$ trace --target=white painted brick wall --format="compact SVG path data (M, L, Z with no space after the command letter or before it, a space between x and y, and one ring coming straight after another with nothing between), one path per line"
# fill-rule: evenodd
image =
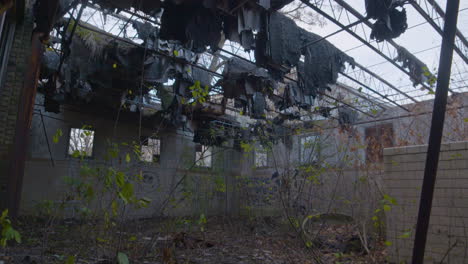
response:
M451 143L442 145L429 231L426 252L426 263L439 263L444 258L443 263L468 263L468 147L468 141ZM398 205L394 206L391 211L386 213L386 222L387 238L392 244L389 248L389 257L391 262L400 263L409 263L411 259L414 235L420 195L426 157L427 146L410 146L408 147L389 148L384 150L384 189L387 194L396 199ZM412 235L406 238L401 235L410 230Z

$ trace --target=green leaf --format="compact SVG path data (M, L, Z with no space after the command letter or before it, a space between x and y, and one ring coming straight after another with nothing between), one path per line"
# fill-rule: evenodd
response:
M465 117L464 122L467 122L468 124L468 118L466 118Z
M21 237L19 232L15 230L14 231L14 238L17 243L21 243Z
M118 205L116 201L113 201L111 205L113 215L116 216L118 212Z
M386 210L386 212L391 210L391 207L388 205L384 205L383 208L385 212Z
M86 190L85 197L91 199L94 195L94 190L92 186L90 185L88 185Z
M81 154L79 150L75 150L72 154L72 157L75 158L79 158Z
M402 234L402 235L397 238L409 238L411 235L411 231L409 231Z
M142 198L138 200L138 205L142 207L149 207L147 206L151 203L151 199L147 198Z
M207 222L207 220L204 214L202 214L200 215L199 224L206 224Z
M103 239L105 238L97 237L96 240L101 243L105 243L109 241L110 240Z
M119 252L117 256L117 258L118 264L128 264L130 263L128 257L125 253Z
M127 152L126 157L126 161L128 164L131 160L131 158L129 154Z
M396 205L397 204L396 199L386 194L383 195L384 200L388 202L393 205Z
M383 243L387 246L391 246L392 244L392 242L390 241L386 241Z
M2 213L1 217L0 218L0 222L3 222L6 218L8 214L9 210L7 209L5 209Z
M124 186L125 182L125 177L124 173L119 171L115 174L115 178L117 186L122 188Z
M66 261L65 264L75 264L75 256L68 256Z
M122 188L120 192L119 191L119 196L124 202L124 203L128 204L128 203L134 199L132 199L133 197L134 192L133 185L130 183L125 183Z

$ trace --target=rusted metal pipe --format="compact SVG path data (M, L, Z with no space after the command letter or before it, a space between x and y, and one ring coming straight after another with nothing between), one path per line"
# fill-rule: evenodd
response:
M8 172L7 195L7 200L6 204L13 218L18 216L20 204L25 164L26 157L29 140L29 132L31 125L33 113L41 62L43 53L43 46L42 41L47 39L50 31L55 21L55 14L59 5L59 0L40 0L39 14L41 21L38 21L37 26L33 31L31 39L31 54L28 60L28 64L23 81L18 104L18 109L15 127L15 134L12 148L10 153L12 158Z
M27 148L29 140L29 130L31 123L33 111L40 65L43 48L41 38L44 37L44 33L40 32L34 32L32 36L32 42L31 47L32 51L29 60L28 68L24 80L18 107L18 112L16 121L14 142L12 152L12 160L10 166L8 177L7 198L7 206L12 217L14 218L18 216L21 195L25 161Z

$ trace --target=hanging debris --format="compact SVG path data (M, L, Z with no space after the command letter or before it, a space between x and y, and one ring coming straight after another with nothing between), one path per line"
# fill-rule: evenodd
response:
M243 5L241 9L238 13L238 31L240 42L243 48L247 51L255 49L255 41L254 32L260 31L261 27L261 20L262 10L254 4L247 4Z
M357 122L358 117L358 113L349 107L345 106L340 106L342 107L338 107L338 114L339 112L338 118L339 124L344 128L348 128Z
M253 64L237 58L231 58L225 66L223 74L224 78L217 83L223 87L224 95L225 98L237 99L244 106L249 106L249 108L253 118L265 118L264 112L265 106L266 108L265 96L272 93L275 89L276 83L270 76L266 70L258 67Z
M281 96L282 100L276 101L276 107L281 111L288 109L288 108L296 106L303 109L309 109L313 103L313 99L311 97L304 94L304 85L299 85L295 82L289 82L284 89L284 91Z
M270 0L271 4L271 9L276 10L278 10L289 4L293 2L293 0Z
M197 4L189 3L185 4L176 4L171 1L164 1L164 11L161 18L161 23L160 38L164 40L177 40L185 47L197 53L205 52L207 46L214 50L218 49L218 45L221 38L222 26L222 20L215 10L206 8Z
M406 1L402 0L365 0L365 4L368 19L369 18L378 20L373 24L371 35L371 39L375 39L379 42L399 37L403 33L405 32L408 26L407 21L406 10L402 7Z
M256 58L257 63L268 68L276 78L281 79L291 70L291 68L297 66L300 83L304 89L305 95L310 95L316 97L319 92L329 89L328 85L336 83L338 76L338 72L343 70L346 62L354 65L354 60L350 57L342 52L326 40L321 40L321 36L315 34L307 31L297 26L293 20L280 13L273 12L266 17L266 22L264 28L264 34L260 34L257 41ZM304 55L304 63L300 62L301 55ZM317 42L313 45L305 45L313 42Z
M111 12L118 13L122 10L128 10L132 8L143 12L148 15L154 15L160 11L162 4L160 0L94 0L93 2L98 3L102 8Z
M70 53L63 57L50 51L45 54L44 69L41 76L45 80L41 88L45 95L46 110L56 112L60 110L60 104L72 102L80 104L95 103L106 107L123 109L132 112L141 112L145 103L150 100L148 94L150 90L157 94L161 102L156 111L173 127L187 127L193 120L218 119L225 114L228 99L234 99L235 107L242 108L243 114L259 120L276 117L270 132L282 135L279 127L292 120L301 121L301 110L310 110L316 96L328 89L330 84L335 84L339 73L347 63L353 64L353 59L319 36L301 28L290 18L276 11L292 1L285 0L231 1L204 0L202 5L200 1L177 0L155 1L151 5L148 1L97 0L101 7L115 12L133 7L148 14L162 11L160 28L150 23L129 19L128 24L132 25L143 43L131 45L130 40L114 37L88 24L80 22L70 43L63 41L61 49ZM199 68L200 60L206 58L200 54L209 49L216 51L223 33L228 40L239 42L246 50L255 50L256 64L237 58L231 58L225 61L221 80L213 80L212 73ZM210 101L214 82L224 90L217 104ZM61 23L64 34L63 39L68 40L75 22ZM205 130L195 129L197 141L201 143L208 137ZM298 75L298 82L287 82L278 87L292 71ZM329 116L329 111L323 110L321 114ZM223 140L219 138L212 141L218 144ZM280 113L271 113L279 108ZM305 45L315 41L315 45ZM197 98L201 93L205 98Z
M303 65L301 62L298 66L298 72L299 78L304 86L304 91L306 95L310 95L315 98L319 93L322 93L326 90L331 90L329 86L331 84L336 84L339 72L344 70L345 63L349 63L354 68L354 59L341 51L327 41L321 41L314 45L310 45L305 48L304 53L305 59ZM303 33L304 39L306 39L306 43L310 43L321 38L320 36L304 30Z
M285 66L285 72L289 72L290 69L298 64L301 54L301 48L304 42L303 38L302 31L293 20L278 12L273 12L270 14L265 16L262 31L259 35L257 41L257 48L255 53L257 64L262 65L266 65ZM284 75L284 72L280 76Z
M395 61L401 62L403 67L408 69L411 74L411 80L414 86L425 83L430 85L430 86L434 85L436 79L434 75L430 72L426 64L425 64L416 57L406 49L400 46L397 48L398 55L395 59Z
M53 26L53 21L59 20L61 18L70 10L76 7L79 1L67 0L60 0L58 4L57 10L52 9L49 5L51 4L47 1L34 1L33 12L35 19L36 26L36 30L42 32L48 32Z
M202 144L208 146L221 146L227 141L236 137L239 133L239 124L234 122L230 120L220 119L216 119L209 117L202 117L194 123L194 137L193 142Z

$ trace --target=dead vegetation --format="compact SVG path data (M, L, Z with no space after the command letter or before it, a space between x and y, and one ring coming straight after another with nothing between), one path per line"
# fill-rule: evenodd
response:
M113 256L114 245L109 244L108 241L117 241L121 246L121 250L126 252L133 263L158 263L165 264L202 263L206 264L225 263L266 263L281 264L286 263L355 263L385 263L385 251L383 246L373 249L370 254L366 254L363 248L353 225L344 223L325 223L314 245L308 248L290 229L287 223L280 218L240 218L214 217L208 219L203 230L196 219L181 218L149 219L125 222L121 231L117 231L113 234L121 238L117 240L103 238L93 242L84 230L96 230L100 224L91 222L81 223L70 220L62 221L53 228L48 230L49 242L45 245L43 239L43 221L37 218L21 218L19 229L24 236L24 243L9 248L1 258L9 263L65 263L70 256L75 256L75 263L115 263ZM76 252L82 252L79 256Z

